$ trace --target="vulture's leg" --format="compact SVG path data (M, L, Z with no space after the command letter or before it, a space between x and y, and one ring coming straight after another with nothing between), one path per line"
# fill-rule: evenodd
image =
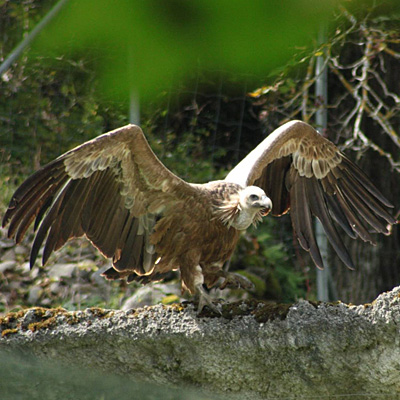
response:
M197 313L200 314L202 310L205 306L207 306L213 311L217 314L221 315L221 312L216 305L213 304L212 299L209 295L205 290L202 284L197 284L196 286L196 290L199 297L198 304L198 308Z
M181 275L182 285L183 290L188 289L192 294L196 294L198 297L198 309L197 313L199 314L206 305L213 311L218 314L222 314L214 304L213 305L212 299L203 287L204 281L203 268L199 265L194 265L187 262L182 262L180 268ZM188 254L192 259L196 259L196 254ZM191 259L188 256L187 259ZM198 259L201 257L197 257Z

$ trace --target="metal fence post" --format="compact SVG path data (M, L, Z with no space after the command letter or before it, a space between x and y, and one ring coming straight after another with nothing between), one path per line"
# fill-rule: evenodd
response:
M328 95L327 91L328 85L328 79L325 56L323 55L318 55L316 62L316 75L315 96L318 107L316 113L316 122L317 128L322 133L327 129L327 101ZM319 220L316 220L315 227L317 244L320 250L322 259L324 263L324 270L317 270L317 298L321 301L330 301L329 291L330 269L328 261L328 241L323 228ZM326 40L326 26L321 26L318 39L319 44L323 44Z
M15 47L9 55L0 66L0 77L5 73L21 54L25 49L54 17L55 17L62 8L69 0L60 0L46 15L35 27L19 44L17 47Z

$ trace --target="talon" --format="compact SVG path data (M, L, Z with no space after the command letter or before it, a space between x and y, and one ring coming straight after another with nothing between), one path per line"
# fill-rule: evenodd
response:
M219 315L223 315L219 309L216 305L214 305L211 298L206 292L202 285L197 285L196 288L198 292L199 296L197 315L199 315L202 311L205 306L207 306L215 313Z

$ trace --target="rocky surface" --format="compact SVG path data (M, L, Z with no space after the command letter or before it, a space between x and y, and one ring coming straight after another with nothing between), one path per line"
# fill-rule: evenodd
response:
M168 304L182 300L179 283L177 279L170 281L167 285L159 283L145 286L135 283L129 285L122 281L107 282L100 274L111 266L111 262L103 257L88 241L83 238L76 239L69 242L62 249L51 256L51 260L45 268L39 266L39 261L31 271L28 260L33 238L32 234L28 234L20 244L16 245L13 240L6 238L6 230L0 228L0 316L8 312L35 306L51 307L62 305L70 310L80 309L95 306L124 309L146 305L151 305L161 302Z
M158 282L144 286L135 282L128 284L124 281L106 281L100 274L111 267L111 261L104 258L85 238L80 238L69 241L62 249L52 254L46 267L40 267L40 261L36 262L35 268L31 270L29 266L29 255L33 240L33 233L28 233L21 243L16 246L13 240L6 238L6 230L0 228L0 315L34 306L51 307L61 305L69 310L85 309L93 306L107 308L116 308L125 310L159 303L168 304L179 302L191 297L187 294L182 294L177 273L171 273L167 280L162 283ZM213 289L213 297L234 300L250 297L249 293L244 290L231 290L227 288L223 290Z
M76 368L87 368L100 374L111 373L130 379L162 385L188 386L239 399L258 399L303 397L308 398L389 398L400 395L400 287L379 296L371 305L351 306L340 303L335 304L313 303L301 301L291 306L266 303L251 300L221 305L222 316L205 313L198 317L192 304L166 306L160 305L133 310L119 311L94 308L76 312L69 312L62 309L48 309L37 308L6 315L1 321L0 352L29 354L40 359L57 361Z

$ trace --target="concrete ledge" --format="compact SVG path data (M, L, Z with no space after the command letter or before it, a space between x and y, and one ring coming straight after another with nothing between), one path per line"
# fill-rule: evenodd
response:
M229 398L253 399L305 397L348 396L352 399L379 398L385 395L400 396L400 287L381 295L371 305L351 306L343 304L314 304L307 301L300 301L292 306L271 304L254 301L223 305L223 317L207 315L198 318L192 305L156 306L136 310L124 311L92 309L70 313L62 309L45 309L37 308L7 315L0 320L0 351L10 354L29 354L40 359L59 361L66 365L129 377L139 381L179 387L183 386L199 388L218 395L229 394Z

